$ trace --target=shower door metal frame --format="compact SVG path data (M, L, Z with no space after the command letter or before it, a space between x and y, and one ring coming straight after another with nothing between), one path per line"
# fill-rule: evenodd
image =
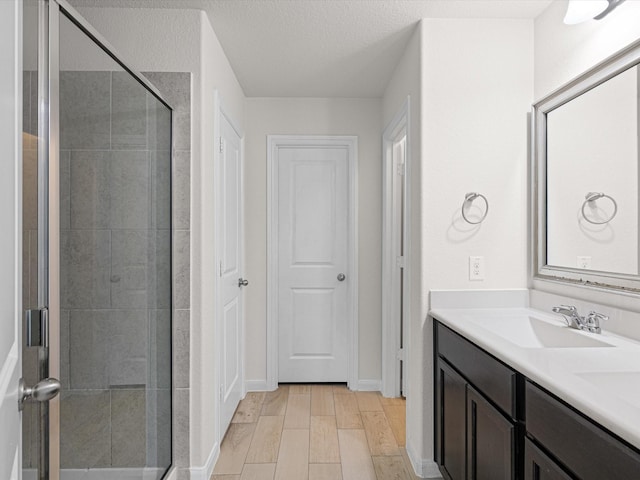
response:
M39 0L38 39L38 304L40 308L48 310L48 330L44 340L46 347L42 348L39 357L39 377L60 377L60 227L59 175L60 165L60 110L59 97L60 75L60 45L59 40L61 15L65 16L82 31L111 58L142 85L173 114L173 109L159 91L143 76L120 58L110 43L65 0ZM60 480L60 394L49 401L41 404L38 470L38 480ZM171 464L167 470L167 475L173 470L175 463L173 457L175 448L171 448ZM170 388L173 393L173 375ZM170 232L174 228L170 220Z

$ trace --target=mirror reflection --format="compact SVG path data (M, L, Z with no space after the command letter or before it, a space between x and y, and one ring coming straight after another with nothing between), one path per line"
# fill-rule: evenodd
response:
M639 82L638 66L634 66L581 95L547 113L546 177L547 264L555 267L579 269L635 275L639 274L638 237L638 210Z

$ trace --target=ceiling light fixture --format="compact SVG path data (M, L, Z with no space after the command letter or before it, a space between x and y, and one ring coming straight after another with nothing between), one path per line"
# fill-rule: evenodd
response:
M572 25L581 23L590 20L604 12L609 6L609 2L606 0L569 0L566 14L564 18L564 23L568 25Z
M604 11L595 17L593 17L597 20L598 20L602 19L610 13L622 3L626 0L608 0L609 5L608 6Z
M603 18L607 15L623 2L625 0L569 0L566 14L564 18L564 23L569 25L578 24L595 18L595 19L599 20Z

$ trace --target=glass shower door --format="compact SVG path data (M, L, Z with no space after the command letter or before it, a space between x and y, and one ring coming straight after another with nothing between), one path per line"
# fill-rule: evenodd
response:
M171 111L64 14L60 16L59 76L60 192L60 378L62 385L60 408L60 463L61 479L72 476L76 470L100 471L100 478L161 478L171 463L171 236L170 231Z
M23 419L23 479L161 479L172 464L171 423L172 378L171 373L171 110L147 84L117 59L87 24L64 1L49 1L49 20L40 21L40 33L49 26L48 83L39 90L46 90L49 130L46 165L48 183L36 189L40 157L25 147L24 184L25 272L29 272L24 287L25 308L35 308L31 296L44 285L47 295L35 304L48 308L50 323L49 349L24 349L23 369L35 377L28 382L55 375L62 385L59 397L48 406L27 402ZM37 71L25 76L25 92L38 82L43 62ZM46 236L33 217L47 209ZM33 138L33 146L39 140L25 128L25 143ZM47 263L47 269L37 268L38 261Z

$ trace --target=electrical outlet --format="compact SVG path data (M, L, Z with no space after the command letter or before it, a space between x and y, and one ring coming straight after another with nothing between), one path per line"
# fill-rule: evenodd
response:
M577 267L583 269L590 269L591 267L591 263L592 257L590 256L577 256Z
M484 280L485 273L484 258L483 256L469 256L469 280L474 281L480 281Z

